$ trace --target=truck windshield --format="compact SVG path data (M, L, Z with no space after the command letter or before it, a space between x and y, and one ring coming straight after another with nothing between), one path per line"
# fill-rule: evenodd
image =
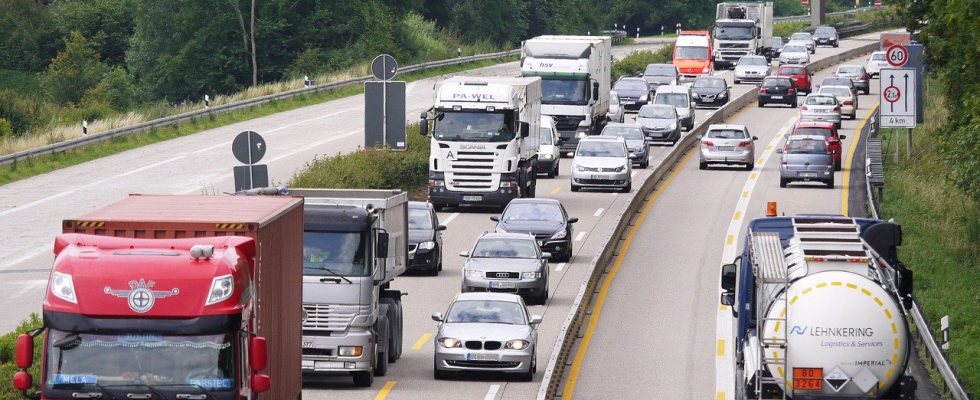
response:
M511 113L475 111L447 111L438 112L434 122L434 138L446 141L508 142L515 137L512 119L508 117Z
M754 26L728 26L723 25L719 26L716 26L713 32L712 36L717 39L722 40L750 40L754 38Z
M542 79L542 104L586 105L588 101L588 81L584 79Z
M305 231L304 235L303 252L303 273L307 276L368 276L370 271L365 262L365 253L366 241L362 232L337 232Z
M675 51L674 58L678 60L708 60L708 48L706 47L682 46L684 47L677 47Z
M211 391L213 397L228 398L218 394L225 392L237 395L235 335L230 333L212 335L174 336L143 333L106 335L102 334L74 333L50 329L47 340L45 377L43 383L48 396L59 390L85 391L111 390L144 392L149 385L152 391L163 393L192 393L198 396L202 390Z

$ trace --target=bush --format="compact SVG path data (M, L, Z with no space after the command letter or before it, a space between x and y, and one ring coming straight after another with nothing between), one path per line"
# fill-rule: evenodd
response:
M446 58L453 54L455 49L449 49L450 45L435 23L413 12L406 15L402 20L398 22L396 39L400 43L401 50L408 59L414 60Z
M123 68L114 68L106 74L98 84L93 88L87 91L83 100L83 104L102 104L106 105L113 110L119 112L126 112L136 106L136 89L131 77Z
M68 40L65 50L59 53L53 60L43 78L43 86L50 97L55 101L61 104L73 103L78 104L87 90L97 85L102 79L106 69L92 43L79 33L75 31Z
M0 399L18 399L22 398L21 394L8 383L12 382L14 373L19 371L15 363L16 345L16 339L19 334L33 330L42 326L42 322L36 313L32 313L28 319L22 322L20 326L13 331L6 334L0 337L0 383ZM35 337L34 344L34 363L29 371L34 378L34 391L39 390L41 355L41 340Z
M12 90L0 90L0 114L10 123L13 136L20 136L43 123L46 115L51 115L54 110L49 110L47 105L37 98L27 97L19 93Z
M0 117L0 138L9 137L13 136L13 131L12 126L9 121L4 118Z
M668 45L654 52L649 50L639 51L635 51L622 59L614 62L612 66L612 81L614 82L623 76L633 76L643 72L648 64L657 63L670 63L672 59L673 45Z

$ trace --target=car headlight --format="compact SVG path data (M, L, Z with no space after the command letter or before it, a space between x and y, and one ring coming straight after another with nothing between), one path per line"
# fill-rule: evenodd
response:
M577 165L574 165L574 169L577 171L582 172L588 171L587 170L585 167Z
M721 92L718 96L718 98L726 98L727 96L727 92Z
M562 229L560 230L551 236L551 239L562 239L566 237L567 235L567 233L565 229Z
M505 349L519 350L523 350L527 348L530 344L527 340L510 340L505 343Z
M613 172L621 172L625 170L625 166L620 166L613 169Z
M577 139L581 139L587 136L585 131L579 131L577 132L576 133L576 137Z
M669 128L671 130L673 130L677 128L677 124L676 122L672 122Z
M448 337L443 337L438 340L438 342L442 347L447 348L458 348L462 347L461 345L461 341L457 339Z
M648 99L648 95L644 95L640 97L639 97L638 101L643 102L647 101Z
M420 243L419 242L418 248L421 249L426 250L430 250L434 249L435 245L435 241L425 241Z
M465 276L469 278L481 278L483 277L483 273L482 271L466 269L465 271L464 269Z
M543 273L539 272L523 272L522 275L522 279L536 279L541 277Z
M231 297L234 292L234 282L231 275L225 275L213 278L211 287L206 305L212 305L226 300Z
M50 290L53 295L61 299L77 305L77 300L75 291L73 284L72 276L70 275L58 272L54 272Z
M348 357L359 357L362 353L363 350L362 346L338 346L338 355Z
M708 67L706 67L702 69L702 73L708 73L710 72L710 68Z

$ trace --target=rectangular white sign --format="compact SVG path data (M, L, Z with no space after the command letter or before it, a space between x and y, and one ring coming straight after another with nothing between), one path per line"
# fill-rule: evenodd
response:
M916 79L915 69L909 68L899 69L881 69L879 82L880 86L879 94L880 98L880 126L884 128L911 128L916 126Z

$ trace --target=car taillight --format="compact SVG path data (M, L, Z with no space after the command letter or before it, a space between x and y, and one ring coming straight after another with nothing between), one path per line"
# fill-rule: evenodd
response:
M739 143L739 147L746 147L746 148L751 146L752 142L750 141L744 141Z
M793 88L789 88L788 90L788 94L795 94L796 92L797 91Z
M841 104L846 105L853 105L853 101L845 101Z
M759 92L761 94L765 94L767 93L767 89L764 87L760 87Z
M861 80L868 80L868 76L867 74L863 74L862 73Z
M841 107L840 106L836 106L834 109L835 112L839 112L841 111Z
M704 141L703 144L710 148L714 146L713 142L711 141Z
M801 109L803 110L801 111L807 111L808 109L809 108L805 105L803 105Z

